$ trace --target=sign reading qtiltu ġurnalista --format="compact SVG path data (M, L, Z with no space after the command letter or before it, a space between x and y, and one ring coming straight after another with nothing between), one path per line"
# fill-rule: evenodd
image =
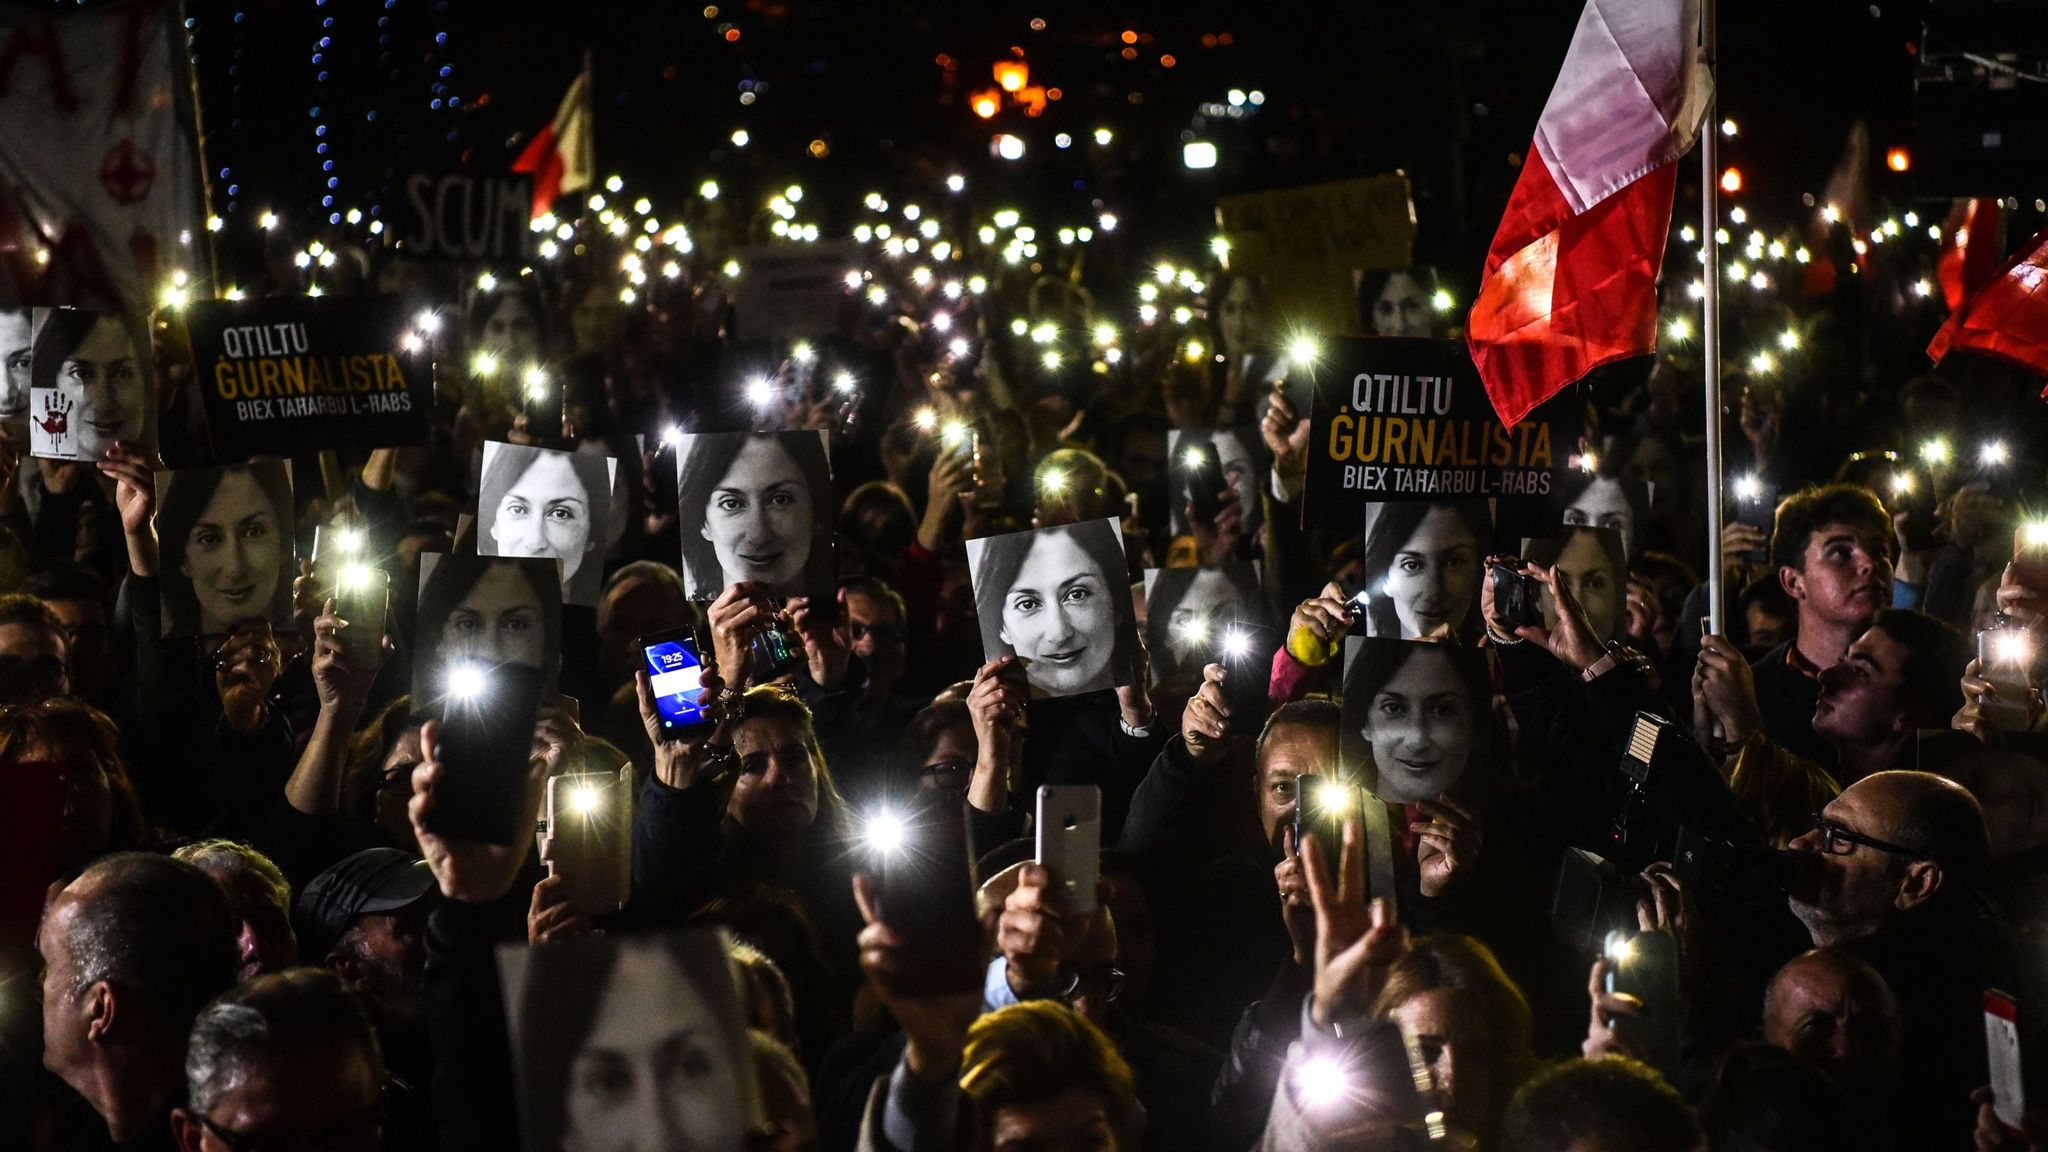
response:
M341 446L392 447L425 442L431 399L431 366L404 348L404 305L397 297L353 298L288 297L249 301L209 301L193 305L187 317L194 361L218 460Z
M1546 406L1510 429L1499 422L1461 341L1351 337L1336 341L1316 370L1308 476L1308 514L1340 524L1364 502L1453 497L1545 497L1556 493L1578 439L1572 399Z

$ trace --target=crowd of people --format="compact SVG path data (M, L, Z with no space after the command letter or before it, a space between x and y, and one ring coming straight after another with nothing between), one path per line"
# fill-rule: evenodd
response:
M1315 508L1303 372L1259 279L1224 267L1134 271L976 257L875 260L802 341L750 338L712 258L622 294L601 239L587 260L457 283L383 252L328 287L465 303L431 338L439 375L430 443L269 464L209 460L175 314L152 326L160 455L120 438L79 462L30 457L18 427L0 443L0 861L0 1147L31 1149L896 1149L1466 1148L1507 1151L2048 1148L2048 1115L1994 1093L1985 994L2011 996L2029 1057L2048 980L2048 713L2048 532L2035 527L2045 423L2029 383L1984 366L1912 376L1850 297L1730 305L1732 330L1804 332L1799 366L1729 379L1725 615L1709 613L1699 363L1682 349L1578 388L1587 432L1547 530L1509 537L1482 503L1390 503L1347 523ZM536 670L541 706L499 779L517 821L492 838L459 820L442 670L449 648ZM604 780L631 837L618 900L588 897L596 864L548 826L556 777ZM1427 268L1359 278L1357 330L1396 337L1456 335ZM1042 786L1100 790L1094 893L1040 856ZM887 865L887 831L948 860L902 813L959 810L973 860L919 899ZM695 628L702 724L665 723L641 639ZM346 588L341 553L388 578L388 610ZM1395 657L1342 661L1349 635L1428 641ZM1348 809L1319 790L1349 780L1369 787ZM1142 288L1140 323L1102 301Z

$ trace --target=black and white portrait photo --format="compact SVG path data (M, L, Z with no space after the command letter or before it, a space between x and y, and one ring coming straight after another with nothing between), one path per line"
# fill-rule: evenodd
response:
M966 543L985 660L1015 654L1034 697L1072 696L1130 684L1135 680L1137 634L1129 571L1118 522L1110 518L972 540Z
M1568 527L1594 527L1614 530L1619 533L1626 555L1636 555L1642 551L1641 529L1647 523L1650 493L1644 480L1617 475L1607 476L1574 471L1564 490L1563 524Z
M720 932L695 931L668 935L614 936L591 934L536 947L506 946L497 952L507 1019L513 1044L526 1152L626 1152L642 1148L673 1152L724 1152L744 1146L761 1108L739 981Z
M289 463L278 459L258 459L242 465L157 472L155 521L161 553L161 631L164 636L219 635L246 620L266 620L282 631L292 620L291 584L294 577L294 505Z
M1409 268L1361 271L1358 280L1358 309L1362 327L1371 334L1384 337L1435 337L1443 325L1436 308L1436 294L1439 288L1439 278L1434 267L1417 266Z
M1455 789L1468 772L1485 766L1489 750L1491 690L1484 653L1477 649L1444 643L1350 636L1345 643L1340 754L1346 765L1358 765L1366 789L1391 803L1417 803Z
M1529 563L1545 567L1556 566L1557 575L1577 601L1592 632L1601 643L1621 638L1624 629L1628 572L1622 533L1614 529L1582 526L1567 528L1553 538L1524 540L1521 556ZM1539 597L1545 628L1555 628L1558 618L1553 598L1546 588Z
M1214 526L1223 492L1236 493L1241 549L1246 555L1256 545L1262 520L1261 481L1266 474L1264 465L1265 447L1255 426L1209 429L1171 429L1168 434L1169 509L1173 535L1186 536L1193 532L1190 513Z
M551 682L560 662L561 586L558 561L548 557L490 557L461 554L421 553L415 635L414 698L422 701L440 698L448 690L447 671L459 663L487 670L507 663L538 669Z
M551 557L560 561L563 602L595 607L602 583L603 560L610 537L616 460L609 457L486 441L481 458L476 540L478 553L485 556Z
M1376 503L1366 509L1361 561L1369 596L1368 635L1417 640L1445 633L1460 641L1476 639L1479 581L1492 533L1491 513L1485 500L1481 499Z
M1247 562L1214 567L1181 567L1144 570L1143 586L1145 591L1144 636L1154 685L1198 675L1205 664L1218 661L1232 667L1257 667L1260 652L1268 665L1277 639L1270 628L1257 563Z
M148 451L155 447L155 403L147 328L138 317L65 308L35 309L30 362L30 455L48 458L98 461L116 441Z
M832 528L837 510L823 431L682 435L677 446L678 507L685 585L691 600L713 600L728 586L746 581L764 586L771 597L830 596L836 579Z
M26 441L31 382L31 357L33 326L33 311L25 309L0 309L0 422L16 440L17 449Z

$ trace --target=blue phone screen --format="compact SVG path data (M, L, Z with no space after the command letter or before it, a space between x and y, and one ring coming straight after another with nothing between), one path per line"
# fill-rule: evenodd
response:
M674 731L703 722L705 718L701 705L701 680L703 669L695 645L686 638L646 645L643 649L658 712L664 731Z

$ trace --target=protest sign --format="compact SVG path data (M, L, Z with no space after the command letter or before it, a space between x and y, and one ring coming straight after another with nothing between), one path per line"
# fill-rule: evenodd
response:
M759 341L818 335L832 331L847 294L846 274L865 262L857 244L847 241L748 249L738 256L742 271L735 295L735 324L740 340Z
M1228 245L1230 270L1261 276L1269 288L1274 315L1329 333L1357 329L1355 273L1360 270L1405 268L1410 264L1416 227L1406 176L1391 174L1220 198L1215 217Z
M164 564L159 578L162 636L224 635L246 621L261 620L282 631L291 624L294 565L294 503L289 462L279 459L262 459L232 466L156 472L157 507L156 522Z
M1327 342L1325 357L1316 368L1304 516L1325 527L1348 522L1364 503L1498 497L1549 497L1561 491L1578 435L1577 399L1569 395L1556 398L1510 429L1500 423L1462 341L1349 337Z
M514 174L413 173L404 178L403 212L397 229L403 251L416 258L511 265L530 261L534 234L531 229L532 177Z
M33 308L29 361L29 449L31 456L56 459L100 461L108 448L119 442L149 453L156 444L157 406L148 332L142 320L134 315L61 308Z
M426 442L432 398L431 369L423 358L406 351L404 304L398 297L350 298L284 297L258 300L197 302L188 309L187 322L198 386L218 461L237 460L256 453L283 454L339 447L396 447Z
M1110 518L967 540L966 545L986 660L1016 656L1033 698L1079 695L1134 683L1138 640L1131 585L1119 522Z
M1418 640L1346 637L1339 748L1340 761L1372 793L1384 801L1405 804L1436 800L1445 793L1457 794L1469 770L1483 771L1489 760L1491 688L1485 654L1474 648Z
M62 305L141 314L156 303L160 284L175 270L202 270L202 198L185 55L185 32L176 19L177 5L135 2L55 15L14 13L0 27L0 253L0 306Z

